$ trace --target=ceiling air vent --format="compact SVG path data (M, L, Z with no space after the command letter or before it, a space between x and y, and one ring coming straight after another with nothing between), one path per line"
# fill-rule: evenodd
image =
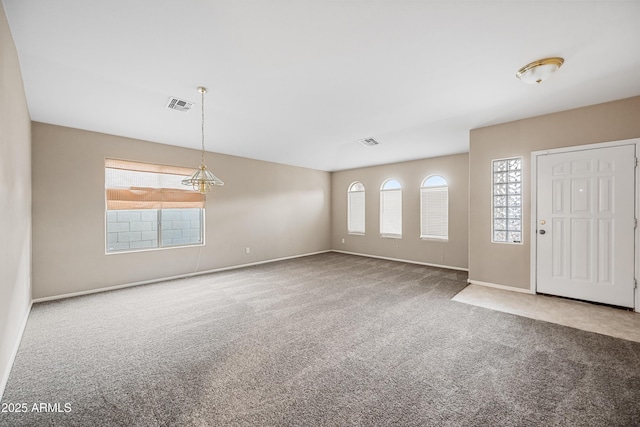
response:
M175 110L182 112L187 112L192 108L193 104L192 102L191 102L174 97L171 97L167 105L167 108Z
M378 145L380 143L373 138L365 138L358 141L361 144L366 147L370 147Z

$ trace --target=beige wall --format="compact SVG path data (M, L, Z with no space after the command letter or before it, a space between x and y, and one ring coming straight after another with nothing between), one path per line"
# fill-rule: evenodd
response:
M104 159L108 157L179 166L196 167L201 159L198 151L34 122L32 126L33 158L33 298L41 298L157 279L321 251L329 249L329 211L330 173L207 152L206 163L226 184L208 193L206 208L206 246L177 248L105 255ZM251 248L251 254L245 254L246 246Z
M350 252L460 268L468 268L468 154L461 154L336 172L332 173L332 226L331 241L332 249ZM420 239L420 187L423 180L430 175L442 175L449 183L449 242L440 242ZM397 180L403 185L403 239L381 238L379 232L379 191L383 182L390 177ZM347 234L347 189L353 181L361 181L365 187L365 207L366 211L364 236Z
M530 288L530 264L531 178L530 164L532 151L628 139L640 136L640 96L542 116L470 131L470 150L469 157L470 173L469 278L473 280L526 289ZM524 156L523 174L524 186L523 209L523 245L491 244L491 188L490 163L493 159Z
M31 232L31 203L30 120L18 58L3 8L0 2L0 236L1 240L0 249L0 396L2 395L10 370L10 363L30 306Z

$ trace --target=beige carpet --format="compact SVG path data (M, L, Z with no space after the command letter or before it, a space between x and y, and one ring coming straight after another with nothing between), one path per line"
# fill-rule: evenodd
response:
M331 253L187 279L34 305L2 402L26 404L27 413L0 413L0 426L346 426L386 426L563 425L616 426L640 425L640 344L451 301L452 297L467 285L465 273L342 254ZM33 412L33 404L48 403L52 412Z

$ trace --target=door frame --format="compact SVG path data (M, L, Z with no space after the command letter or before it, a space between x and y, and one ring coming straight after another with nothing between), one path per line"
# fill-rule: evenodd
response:
M535 151L531 152L531 197L530 226L530 256L531 260L530 269L530 292L536 295L537 285L537 177L538 157L543 155L565 153L593 149L604 148L627 145L635 145L636 157L640 157L640 138L634 138L623 140L606 142ZM638 248L640 248L640 239L639 226L634 229L634 277L638 282L638 273L640 270L640 262ZM635 209L634 216L638 220L640 209L640 179L638 171L638 167L636 167L635 174L634 190L635 194ZM634 293L634 312L640 312L640 289L637 284Z

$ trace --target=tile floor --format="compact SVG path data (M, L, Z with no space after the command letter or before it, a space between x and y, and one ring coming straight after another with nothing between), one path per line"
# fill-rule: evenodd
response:
M497 289L479 285L471 284L452 299L456 301L469 304L563 325L624 339L640 342L640 313L617 308L543 295L534 295Z

